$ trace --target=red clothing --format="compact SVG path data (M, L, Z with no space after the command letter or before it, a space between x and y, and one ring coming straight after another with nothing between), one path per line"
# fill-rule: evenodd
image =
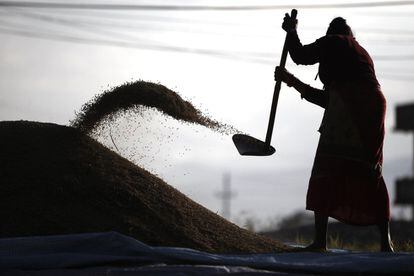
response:
M319 76L322 82L325 86L329 85L331 81L361 81L365 83L370 83L378 85L375 73L373 61L365 49L361 47L354 37L342 35L328 35L320 38L313 43L306 45L301 44L296 32L293 32L288 34L288 43L289 53L293 61L298 64L309 65L319 63Z
M375 75L374 65L368 53L351 36L331 35L323 37L311 44L302 46L296 33L289 33L288 40L289 53L296 64L310 64L319 63L319 76L324 85L324 90L309 88L305 95L305 99L326 108L320 129L321 135L308 188L307 201L307 209L312 210L351 224L365 225L376 224L390 219L390 209L388 193L384 180L378 169L382 166L382 151L384 136L384 124L386 103Z

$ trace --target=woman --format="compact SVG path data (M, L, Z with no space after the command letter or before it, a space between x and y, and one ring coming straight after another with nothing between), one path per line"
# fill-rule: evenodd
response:
M332 217L345 223L357 225L377 225L381 235L381 251L393 252L389 231L390 210L388 192L381 172L383 157L382 152L384 136L384 123L386 103L375 75L373 62L366 50L359 45L345 19L338 17L331 22L325 36L308 45L302 45L296 31L297 21L286 14L282 27L288 33L287 40L289 53L293 61L297 64L307 65L319 63L319 76L324 86L323 90L313 88L302 82L284 69L276 68L275 79L285 82L288 86L292 86L307 100L326 109L319 130L321 134L308 187L306 209L314 211L315 221L315 239L305 250L326 251L326 241L328 217Z

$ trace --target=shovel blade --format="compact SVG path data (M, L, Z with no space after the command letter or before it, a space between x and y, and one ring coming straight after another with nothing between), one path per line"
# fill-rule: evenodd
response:
M242 134L236 134L234 135L233 135L232 139L240 155L253 156L267 156L272 155L275 151L275 149L271 146L266 146L265 142L262 141L250 136Z

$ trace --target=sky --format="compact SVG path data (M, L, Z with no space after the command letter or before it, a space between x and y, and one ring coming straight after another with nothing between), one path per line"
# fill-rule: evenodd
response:
M378 78L387 101L386 134L384 149L384 174L392 203L394 199L394 183L397 178L413 175L413 134L395 132L395 105L414 101L412 90L414 67L414 1L407 1L407 5L371 6L358 7L357 3L377 3L377 1L318 1L315 7L307 1L221 1L215 0L159 1L121 1L89 0L70 3L199 6L260 6L268 9L209 9L205 10L185 9L154 9L134 10L13 7L0 4L0 120L30 120L68 125L82 105L106 89L134 80L142 80L160 83L175 91L212 117L260 139L265 138L274 86L273 69L279 62L285 35L281 25L284 13L296 7L298 11L298 32L303 44L310 43L323 36L330 21L337 16L343 16L353 29L356 38L373 58ZM304 210L307 185L319 136L318 129L324 109L301 100L299 94L284 85L280 95L272 141L277 153L268 157L243 157L238 154L229 136L218 134L203 127L179 123L150 109L145 115L128 114L113 122L109 127L120 154L156 174L194 200L216 213L221 213L221 201L217 194L222 190L223 174L230 173L232 186L231 220L243 226L247 218L253 218L261 226L294 212ZM322 88L320 81L315 79L318 66L297 66L288 58L286 68L303 81L317 88ZM408 208L392 206L393 218L407 218L411 214ZM116 149L107 134L96 138L111 149ZM353 7L337 7L338 3L354 4Z

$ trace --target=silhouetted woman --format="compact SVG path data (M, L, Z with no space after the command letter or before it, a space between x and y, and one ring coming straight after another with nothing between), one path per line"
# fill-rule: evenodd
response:
M330 24L325 36L308 45L302 45L296 32L297 20L292 19L286 14L282 27L288 34L288 48L291 57L296 64L308 65L319 63L319 76L324 86L323 90L316 89L302 82L287 71L276 68L275 77L292 86L308 101L324 108L325 112L319 129L320 137L307 192L306 209L314 211L315 219L315 241L305 249L326 251L326 241L328 216L352 225L377 225L381 234L381 251L393 251L389 233L390 210L388 193L382 174L384 123L386 103L375 74L373 62L365 49L360 46L353 36L352 30L343 18L335 18Z

